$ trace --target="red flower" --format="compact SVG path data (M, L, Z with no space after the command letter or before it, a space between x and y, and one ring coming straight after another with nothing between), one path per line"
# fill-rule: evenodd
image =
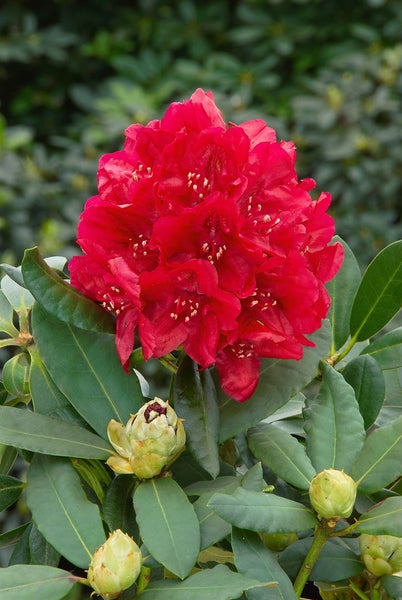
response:
M159 357L180 347L203 368L216 364L225 393L242 402L252 394L258 382L260 357L301 358L304 345L312 345L305 336L319 327L328 310L330 299L323 285L336 274L342 262L343 250L340 244L329 244L334 232L334 224L327 212L331 197L324 193L314 202L309 193L316 183L311 179L299 180L295 168L296 152L292 142L277 142L275 132L261 120L252 120L239 125L226 125L211 93L198 89L188 101L171 104L163 117L144 126L135 124L127 128L124 149L101 157L98 174L98 195L87 202L78 227L78 242L85 254L70 261L71 280L73 285L116 315L116 346L122 364L127 368L137 331L146 358Z

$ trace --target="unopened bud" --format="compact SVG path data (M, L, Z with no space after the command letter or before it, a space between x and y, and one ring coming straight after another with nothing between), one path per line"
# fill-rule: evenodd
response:
M389 535L379 535L361 534L359 541L362 558L368 571L377 577L397 573L402 570L402 538Z
M109 439L118 454L111 457L106 462L115 472L123 474L132 473L141 479L149 479L157 476L177 458L185 446L185 431L182 423L169 403L157 398L148 402L134 415L130 419L125 426L113 420L109 422L107 431Z
M100 595L106 600L112 600L118 598L124 590L128 589L136 580L140 574L142 562L142 557L140 549L133 539L128 535L118 529L111 533L106 541L95 553L92 558L88 571L88 581L96 593Z
M326 469L317 474L310 483L309 491L310 501L317 514L326 519L346 518L350 516L353 510L357 491L357 486L354 480L343 471L332 469Z
M293 543L299 539L296 533L261 533L261 538L263 542L266 547L274 552L280 552L284 550Z

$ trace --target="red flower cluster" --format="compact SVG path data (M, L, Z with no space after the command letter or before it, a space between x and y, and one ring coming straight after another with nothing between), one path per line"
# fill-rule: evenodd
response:
M260 357L301 358L303 345L312 345L305 335L319 328L328 310L330 300L323 284L334 276L342 263L343 249L340 244L328 245L334 233L333 220L326 212L330 202L330 195L323 192L315 202L308 192L316 185L312 179L298 180L295 168L295 149L292 142L277 142L274 130L258 119L235 125L226 126L210 92L197 89L188 101L171 104L162 118L143 126L135 123L127 128L124 150L102 156L98 173L98 195L88 200L78 227L78 242L85 256L74 257L69 264L72 285L116 315L116 346L122 364L127 368L137 330L145 358L159 357L182 346L188 355L203 368L216 364L224 391L239 402L247 399L255 390L259 375Z

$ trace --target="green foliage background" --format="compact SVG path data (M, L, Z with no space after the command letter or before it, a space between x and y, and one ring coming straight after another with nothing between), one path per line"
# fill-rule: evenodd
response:
M43 254L76 254L74 243L76 223L86 199L95 192L97 162L100 154L116 150L122 145L124 128L130 123L159 118L169 102L188 97L197 86L212 90L227 119L236 122L260 116L277 129L280 138L294 139L299 150L299 174L316 178L319 189L331 191L338 233L345 238L364 264L380 249L401 236L402 190L402 41L402 12L399 0L361 0L357 2L321 0L142 0L112 2L108 0L30 0L3 0L0 10L0 260L19 263L24 248L38 243Z

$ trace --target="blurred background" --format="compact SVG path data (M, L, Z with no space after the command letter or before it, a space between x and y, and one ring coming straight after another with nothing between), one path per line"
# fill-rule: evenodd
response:
M74 240L78 217L87 198L95 193L97 162L101 154L121 148L124 130L131 122L145 122L161 116L169 102L187 97L199 86L213 91L226 119L238 123L246 119L260 117L277 129L280 138L294 140L298 149L298 169L300 176L313 176L317 181L317 189L330 191L333 196L332 214L337 219L337 231L356 253L363 266L384 246L402 236L402 2L398 0L207 0L139 0L112 2L108 0L2 0L0 11L0 261L18 264L26 247L38 244L44 255L77 253Z

